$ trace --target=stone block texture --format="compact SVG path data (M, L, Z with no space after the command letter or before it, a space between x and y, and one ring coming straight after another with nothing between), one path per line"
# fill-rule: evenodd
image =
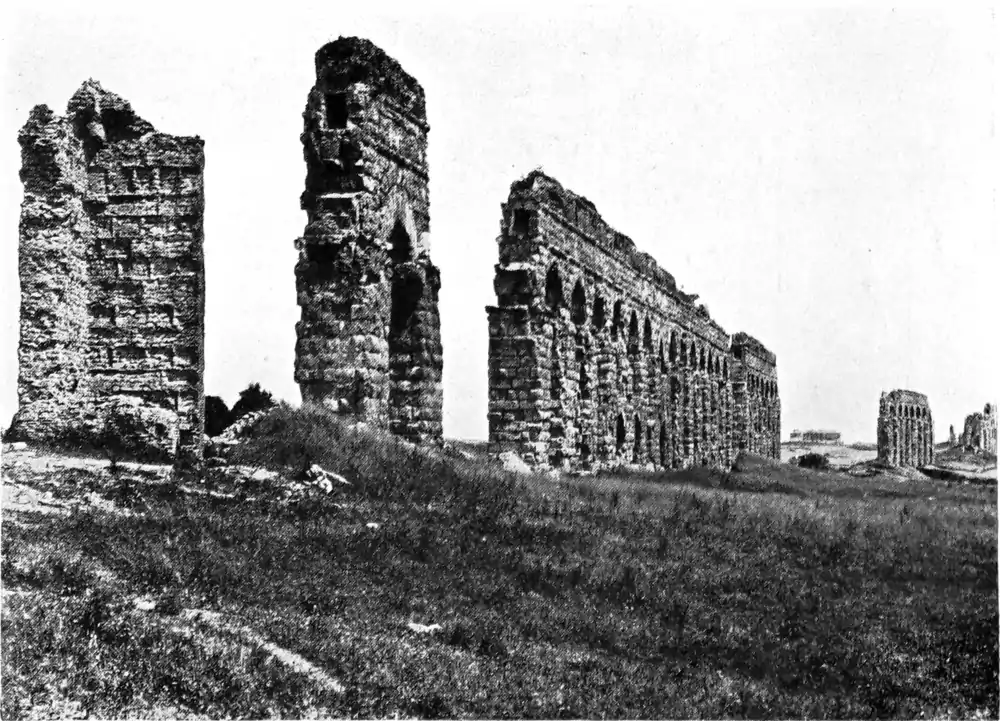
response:
M933 420L927 397L923 394L908 390L894 390L888 393L883 392L880 399L877 435L877 457L879 461L896 466L906 466L919 467L933 462L934 447L933 432Z
M19 406L10 435L31 440L86 439L101 430L110 407L125 407L140 424L147 449L175 458L182 452L201 457L204 409L203 368L204 330L203 189L204 152L201 138L164 135L134 113L129 103L90 79L72 96L65 116L57 116L45 105L36 106L19 134L24 192L20 223L19 268L21 291L19 360Z
M997 451L997 407L995 403L986 403L982 413L973 413L966 417L964 427L962 439L962 445L971 449L981 450L995 455Z
M438 305L440 274L429 258L428 133L423 89L398 63L365 39L341 38L322 47L315 55L316 81L306 102L302 140L307 171L301 206L307 213L307 226L297 245L296 286L301 318L297 325L295 376L305 403L318 403L385 428L414 442L442 437L442 351Z
M629 463L676 469L696 465L729 467L740 450L779 459L780 407L774 354L745 332L731 336L711 319L705 307L679 289L673 277L625 236L604 223L593 204L538 170L513 183L507 203L503 203L495 284L497 305L486 307L489 321L489 440L492 453L514 451L533 467L576 468Z

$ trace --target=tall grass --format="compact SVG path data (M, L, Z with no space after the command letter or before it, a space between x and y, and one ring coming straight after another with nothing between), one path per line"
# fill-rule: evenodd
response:
M347 427L322 410L281 408L275 410L235 452L233 461L295 473L315 462L353 482L340 508L322 504L286 507L264 500L255 503L147 492L150 512L130 519L94 513L54 522L44 538L14 529L9 554L68 547L105 566L133 593L177 594L183 604L213 607L243 618L258 631L338 676L349 691L328 703L332 714L503 717L845 717L998 714L996 490L928 482L901 484L812 472L748 458L732 475L704 471L554 479L511 476L497 467L421 450L369 430ZM413 635L407 621L442 624L436 634ZM14 624L13 638L28 632ZM286 697L276 708L293 709Z

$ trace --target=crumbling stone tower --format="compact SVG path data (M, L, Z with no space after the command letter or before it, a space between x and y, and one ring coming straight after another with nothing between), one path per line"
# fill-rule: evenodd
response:
M706 307L678 288L673 276L602 219L594 205L538 170L513 183L502 212L495 282L497 305L486 307L489 321L489 439L491 452L513 451L534 467L578 467L636 463L671 468L705 465L728 467L740 450L779 458L780 412L774 354L744 332L731 337L711 318Z
M307 101L302 137L307 173L300 206L308 213L304 236L297 241L296 287L302 317L297 326L295 377L305 403L320 403L340 412L352 414L414 441L440 438L442 410L442 352L438 306L440 274L429 258L429 215L426 112L423 88L399 64L366 39L341 38L322 47L315 55L316 81Z
M923 394L908 390L894 390L888 393L883 392L880 399L877 439L878 460L896 466L911 466L918 467L932 462L934 450L933 431L933 420L927 397Z
M995 455L997 451L997 429L996 404L986 403L982 413L973 413L966 417L962 439L962 444L967 448L981 450Z
M14 438L48 441L92 440L102 431L111 412L129 415L140 437L128 439L142 450L169 457L202 455L204 396L203 140L162 134L134 113L129 103L90 79L71 97L65 118L57 116L45 105L36 106L19 134L24 192L20 223L19 268L21 291L19 362L19 407L10 432Z

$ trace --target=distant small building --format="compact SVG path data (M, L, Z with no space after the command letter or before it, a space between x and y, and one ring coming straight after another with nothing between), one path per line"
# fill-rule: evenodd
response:
M790 438L791 442L807 443L812 444L826 444L837 445L841 444L841 433L836 431L828 430L807 430L803 431L796 429L791 432Z

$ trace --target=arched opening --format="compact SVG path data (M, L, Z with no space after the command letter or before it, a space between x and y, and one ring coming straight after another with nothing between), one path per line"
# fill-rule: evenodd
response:
M591 396L589 375L588 371L586 354L583 348L578 347L576 357L579 369L579 384L580 396L582 400L589 400Z
M692 368L697 368L697 350L696 346L693 341L689 350L689 357L688 366Z
M664 351L663 341L661 340L659 344L658 354L659 368L661 374L665 374L667 369L665 360Z
M623 414L619 414L616 423L615 438L616 436L616 452L620 455L624 449L626 441L626 428Z
M550 268L546 277L545 296L546 303L551 310L555 311L563 305L563 293L562 282L557 267L554 263Z
M722 369L722 376L724 379L728 379L728 365L726 360L723 360Z
M634 417L633 455L633 461L637 463L640 462L642 455L642 429L639 417L637 413Z
M676 377L671 377L670 389L671 387L670 395L671 403L676 404L680 395L681 385L679 381Z
M424 289L423 281L417 276L408 275L393 282L391 294L390 329L392 335L399 335L405 332L418 305Z
M688 360L688 354L687 345L686 341L682 340L680 346L680 361L682 366L686 365Z
M666 467L668 464L667 433L663 418L661 416L659 424L659 442L660 464L661 466Z
M612 335L613 339L617 340L620 334L623 323L622 316L622 301L618 299L613 306L612 327Z
M397 220L389 237L389 241L390 247L389 251L390 259L395 263L402 263L411 260L413 256L413 249L412 240L400 221Z
M562 385L562 370L559 349L559 337L557 332L553 332L551 351L550 399L556 400L561 397Z
M655 453L655 449L653 443L653 433L651 427L647 426L646 429L646 456L647 460L655 464L657 463Z
M571 319L577 325L583 325L586 321L586 296L582 282L578 280L574 288L571 299Z
M706 355L703 347L700 352L699 370L704 371L706 368Z
M606 321L606 307L604 299L600 295L596 295L594 302L592 317L592 325L595 330L599 331L604 328Z
M647 317L644 322L643 337L643 346L645 350L650 351L653 349L652 327L649 318Z
M675 363L677 359L677 342L675 333L671 333L669 343L668 357L671 364Z
M630 317L628 332L628 343L630 352L634 352L638 350L638 333L639 333L637 316L634 310Z

